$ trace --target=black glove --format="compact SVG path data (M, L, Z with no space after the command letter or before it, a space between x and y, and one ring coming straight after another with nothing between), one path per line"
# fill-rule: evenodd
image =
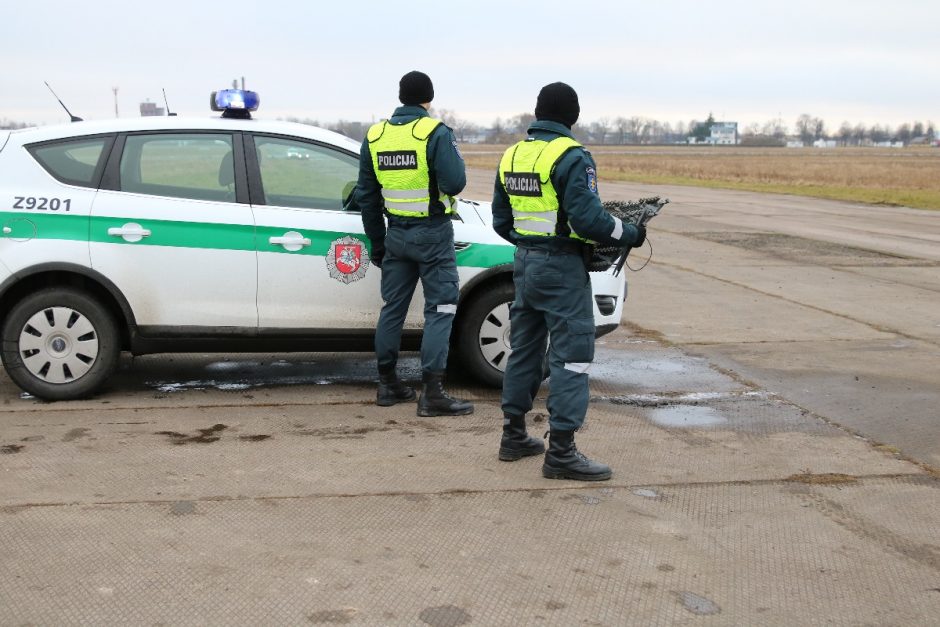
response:
M373 245L372 251L370 259L372 264L381 269L383 259L385 254L385 250L384 246Z
M636 225L637 233L637 237L636 241L631 246L638 249L645 241L646 237L646 227L642 225Z

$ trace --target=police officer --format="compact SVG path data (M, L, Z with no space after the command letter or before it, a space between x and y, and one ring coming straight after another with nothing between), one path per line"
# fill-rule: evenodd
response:
M548 402L550 437L542 471L545 478L589 481L610 479L612 472L607 465L587 459L574 445L574 432L583 425L589 401L588 372L594 356L595 331L591 283L586 265L594 242L624 247L639 246L645 238L645 228L624 224L604 209L598 195L596 166L589 152L573 139L571 128L581 113L577 94L569 85L559 82L546 85L539 93L535 110L536 121L529 126L527 139L509 148L502 158L497 175L493 204L494 228L500 236L517 246L514 262L515 299L511 309L511 355L507 364L502 393L503 430L498 459L512 461L546 451L542 441L527 435L525 418L540 387L546 343L549 336L550 391Z
M377 405L386 406L413 400L416 392L398 379L396 368L403 325L418 279L422 282L425 301L424 312L425 323L421 346L422 392L417 408L418 416L464 415L474 412L472 403L450 397L443 388L451 330L458 302L458 284L452 219L455 214L455 197L466 185L465 167L451 129L427 114L435 93L430 78L424 73L413 71L401 77L399 96L402 106L397 108L390 119L372 125L362 145L356 199L361 212L365 232L372 244L372 262L382 269L381 292L384 304L380 314L375 341L379 375Z

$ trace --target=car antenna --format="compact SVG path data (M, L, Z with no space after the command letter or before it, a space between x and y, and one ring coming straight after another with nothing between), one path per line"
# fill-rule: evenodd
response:
M177 116L177 113L171 112L170 112L168 104L166 95L165 90L163 87L162 90L164 98L166 111L167 116Z
M47 87L63 108L70 117L70 122L79 122L84 120L79 117L72 114L58 97L54 91L51 87L48 82L44 81L44 82Z

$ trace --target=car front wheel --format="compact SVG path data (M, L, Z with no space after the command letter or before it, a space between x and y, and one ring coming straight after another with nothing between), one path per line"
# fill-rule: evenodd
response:
M4 322L2 330L2 361L11 379L27 392L45 400L65 400L85 397L96 391L109 377L117 365L120 349L117 327L112 315L96 298L84 292L69 288L48 288L26 297L12 308Z
M514 298L514 291L512 283L498 283L472 299L461 317L457 346L460 359L459 366L467 369L469 374L483 383L495 387L500 387L511 350L510 343L510 306Z

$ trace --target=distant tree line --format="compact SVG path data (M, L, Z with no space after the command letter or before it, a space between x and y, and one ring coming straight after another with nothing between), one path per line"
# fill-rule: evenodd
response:
M0 130L13 130L17 129L26 128L32 125L25 123L13 121L4 118L0 120Z
M911 123L902 123L896 127L876 124L870 126L860 123L853 124L847 121L843 122L838 129L830 131L822 119L808 114L802 114L797 119L792 134L782 120L778 119L762 124L750 124L741 133L741 145L772 145L772 140L782 145L788 136L802 141L804 145L810 145L817 140L832 140L843 146L860 146L885 142L895 142L907 145L914 143L931 143L940 138L933 123L918 121Z
M931 143L940 138L933 123L918 121L897 126L853 124L846 121L837 129L830 132L822 118L802 113L791 128L782 118L773 118L762 123L752 123L739 129L740 144L747 146L783 146L788 139L797 139L808 145L819 139L833 140L844 146L859 146L888 141L904 143ZM705 120L671 123L640 116L605 117L589 122L583 121L574 126L573 133L581 143L595 145L643 145L688 143L690 136L702 142L711 132L711 125L717 120L710 114ZM508 144L525 137L528 127L536 119L532 113L523 113L510 117L498 117L487 127L462 119L454 110L438 109L430 112L453 129L456 139L462 143ZM371 124L344 120L322 124L315 120L286 118L290 121L322 126L361 142Z
M861 146L890 141L908 145L912 143L932 143L940 139L940 135L932 122L915 121L897 126L853 124L845 120L838 129L830 130L822 119L808 114L801 114L791 129L781 118L774 118L762 123L752 123L739 130L740 145L749 146L783 146L788 139L797 139L808 145L819 139L832 140L843 146ZM709 134L715 117L711 113L705 120L671 123L640 116L605 117L589 122L583 121L574 126L573 133L581 143L595 145L642 145L687 143L690 136L702 142ZM528 127L536 119L532 113L523 113L507 118L497 117L490 126L482 126L461 118L454 110L438 108L431 113L452 128L458 141L464 143L508 144L525 137ZM371 123L367 122L342 120L322 123L316 119L288 117L287 121L323 127L359 141L363 139ZM3 118L0 122L0 129L19 129L32 125Z

